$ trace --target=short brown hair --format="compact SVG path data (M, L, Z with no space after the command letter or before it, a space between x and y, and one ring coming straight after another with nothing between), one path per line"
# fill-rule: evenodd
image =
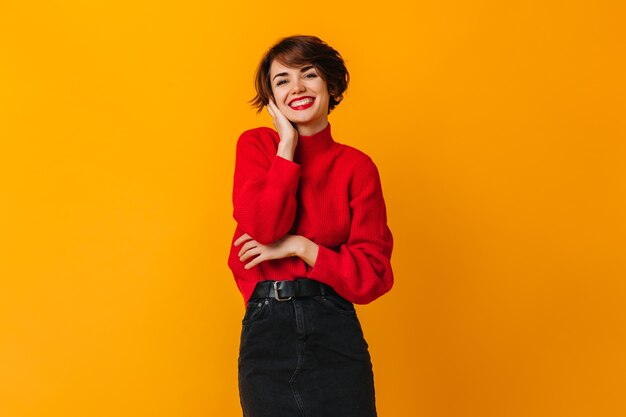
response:
M270 68L275 58L287 67L298 67L308 64L313 65L320 75L326 82L330 96L329 101L329 113L340 103L349 83L349 75L343 59L339 53L319 38L314 36L297 35L283 38L268 50L262 58L257 68L254 81L257 94L250 102L253 108L257 108L257 115L269 103L269 99L273 98L270 76Z

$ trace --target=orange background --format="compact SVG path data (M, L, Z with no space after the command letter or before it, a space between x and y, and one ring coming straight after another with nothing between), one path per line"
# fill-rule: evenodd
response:
M392 292L371 304L357 307L373 359L380 416L483 417L626 416L626 119L625 16L623 2L389 1L368 6L361 2L332 2L78 1L8 1L0 4L0 417L132 417L241 416L235 381L242 303L226 263L234 223L230 198L236 139L244 129L272 124L267 113L257 116L246 103L253 95L252 76L262 52L281 37L296 34L316 34L342 53L353 78L344 101L330 116L335 139L370 153L380 170L395 247L392 261L397 281Z

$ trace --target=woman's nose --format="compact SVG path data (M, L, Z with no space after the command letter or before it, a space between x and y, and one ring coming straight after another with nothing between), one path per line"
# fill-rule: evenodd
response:
M293 92L300 92L304 90L305 89L304 86L301 81L300 82L299 80L295 82L293 88Z

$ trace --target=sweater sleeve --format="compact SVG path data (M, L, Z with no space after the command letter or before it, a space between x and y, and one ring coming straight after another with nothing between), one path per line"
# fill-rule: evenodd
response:
M390 290L394 281L390 260L393 246L393 236L387 225L386 209L378 170L372 160L369 158L354 171L354 175L350 188L350 206L352 214L350 230L348 241L340 246L337 252L320 244L317 258L313 268L309 270L308 277L328 284L343 297L356 304L367 304Z
M267 244L275 241L284 236L291 228L294 222L297 204L296 195L300 173L300 165L276 155L275 147L269 145L259 137L246 130L240 137L237 144L233 191L233 217L237 222L240 229L262 244Z

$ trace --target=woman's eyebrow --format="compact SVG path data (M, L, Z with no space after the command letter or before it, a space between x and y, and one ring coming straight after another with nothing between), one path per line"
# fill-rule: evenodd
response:
M300 70L300 72L305 72L314 67L313 65L309 65L309 66L302 67ZM289 74L286 72L281 72L283 73L276 74L272 79L272 80L276 78L277 77L282 76L286 76Z

